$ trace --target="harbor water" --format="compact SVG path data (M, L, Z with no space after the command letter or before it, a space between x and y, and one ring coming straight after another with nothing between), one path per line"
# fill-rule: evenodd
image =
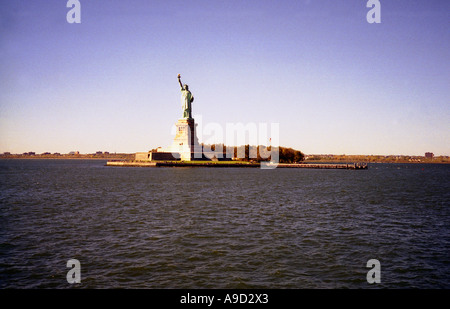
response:
M0 160L0 288L72 288L66 277L68 272L67 261L74 258L80 262L81 278L80 288L266 288L273 289L338 288L450 288L450 165L432 164L370 164L367 170L278 169L271 170L240 168L170 168L108 167L103 160L15 160ZM380 262L381 283L370 284L367 280L367 262L373 258Z

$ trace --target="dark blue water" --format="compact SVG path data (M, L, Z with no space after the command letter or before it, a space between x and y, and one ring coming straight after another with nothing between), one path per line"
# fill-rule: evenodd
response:
M283 169L270 170L229 168L140 168L106 167L103 160L0 160L0 288L69 288L66 263L70 259L79 259L81 266L81 282L77 287L94 288L411 288L450 288L450 165L402 164L371 164L368 170L359 171L347 170ZM371 259L379 259L381 266L381 283L370 285L366 279L366 262Z

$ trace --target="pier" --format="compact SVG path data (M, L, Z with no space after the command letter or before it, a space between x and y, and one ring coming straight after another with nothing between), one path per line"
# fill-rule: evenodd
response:
M335 164L311 164L307 163L299 164L289 164L279 163L277 168L303 168L324 169L350 169L355 170L368 169L368 165L367 163Z

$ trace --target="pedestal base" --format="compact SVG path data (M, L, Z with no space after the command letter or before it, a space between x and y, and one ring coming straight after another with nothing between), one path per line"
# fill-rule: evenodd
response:
M202 158L202 148L200 144L199 146L198 139L196 133L196 126L194 118L184 118L177 121L176 125L176 135L172 144L169 151L173 153L179 153L181 160L189 161Z

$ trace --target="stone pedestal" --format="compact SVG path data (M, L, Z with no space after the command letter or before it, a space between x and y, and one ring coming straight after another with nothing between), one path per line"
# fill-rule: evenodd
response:
M196 133L196 126L195 122L193 118L184 118L177 121L176 125L176 135L170 149L171 153L180 153L180 160L186 160L190 161L196 159L202 159L202 149L200 144L199 146L198 139Z

